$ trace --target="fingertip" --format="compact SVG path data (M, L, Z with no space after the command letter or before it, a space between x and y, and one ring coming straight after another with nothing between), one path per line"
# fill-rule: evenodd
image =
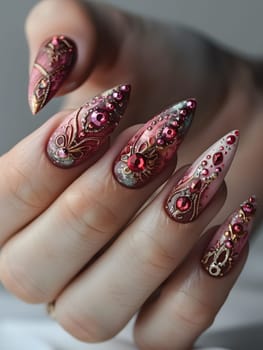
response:
M95 26L87 8L80 1L66 0L43 0L36 5L31 11L28 16L25 25L25 30L30 52L30 68L31 75L29 89L31 93L29 93L30 106L34 115L46 104L40 105L32 98L32 92L45 78L45 88L42 95L48 94L53 86L53 95L61 95L75 89L85 81L91 72L94 64L95 59L97 36ZM74 54L69 57L65 72L60 68L54 66L53 71L48 56L49 52L46 52L47 43L51 42L56 37L61 37L65 37L75 47ZM36 62L40 64L40 71L37 77L32 77ZM38 62L42 49L46 55L42 54L45 58L44 64L42 61ZM53 79L55 74L60 74L60 80L58 84L58 79ZM46 102L53 97L41 96ZM63 16L57 15L63 12ZM64 44L62 50L66 49Z

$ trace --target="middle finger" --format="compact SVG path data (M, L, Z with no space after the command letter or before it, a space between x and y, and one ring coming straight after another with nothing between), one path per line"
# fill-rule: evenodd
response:
M56 302L55 312L57 320L63 325L65 329L78 338L85 341L99 341L107 339L116 334L128 321L146 300L185 258L199 238L201 233L223 204L226 194L226 190L222 182L233 158L237 144L236 132L231 132L216 143L195 162L183 176L179 182L182 171L176 174L162 191L136 219L126 228L122 234L113 244L94 264L90 266L71 284L65 289ZM208 205L207 209L199 216L200 212ZM166 211L161 210L164 202ZM178 184L172 189L174 183ZM221 185L221 191L217 191Z
M113 236L117 234L120 230L154 191L159 186L164 182L173 169L175 164L171 164L164 172L148 185L146 183L162 170L167 162L175 153L189 125L194 111L193 104L185 101L172 107L154 118L135 134L124 151L135 149L137 150L126 159L123 154L121 161L117 161L115 168L123 171L126 187L116 182L112 172L113 159L132 131L127 131L103 157L78 179L40 216L11 239L4 247L1 253L0 268L1 278L7 288L23 299L32 302L48 302L57 296L65 286ZM171 137L167 124L175 122L180 113L184 111L180 126L171 130ZM158 140L156 136L163 132L167 136L167 140L162 147L156 146ZM136 187L146 185L141 190L132 190L127 187ZM116 171L116 176L120 178L120 170ZM130 181L133 173L136 181Z

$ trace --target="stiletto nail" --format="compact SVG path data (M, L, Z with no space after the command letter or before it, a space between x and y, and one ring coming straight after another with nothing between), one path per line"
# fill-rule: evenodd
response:
M67 78L73 67L76 60L77 54L76 46L72 40L61 35L62 36L55 36L46 42L39 51L33 66L30 78L28 95L29 97L29 104L33 114L35 114L40 111L57 92L66 78Z
M248 240L251 231L256 208L255 197L253 196L239 206L241 207L229 216L225 222L217 231L206 249L203 257L201 263L204 269L213 277L222 277L228 273L232 269L233 265L237 262L240 255Z
M96 152L104 144L108 141L108 137L117 126L127 107L131 89L130 85L120 85L94 98L89 102L68 116L52 135L48 143L47 149L47 153L51 161L57 166L63 168L69 168L77 165L83 162Z
M156 116L152 119L136 133L121 152L115 161L113 170L115 177L120 184L130 188L137 188L146 185L153 177L161 172L168 162L175 154L185 135L191 123L196 107L196 101L192 98L175 105Z
M185 223L193 221L207 205L221 185L226 174L232 162L238 144L239 132L236 130L227 134L213 145L197 159L171 191L165 204L166 211L171 218L178 222Z

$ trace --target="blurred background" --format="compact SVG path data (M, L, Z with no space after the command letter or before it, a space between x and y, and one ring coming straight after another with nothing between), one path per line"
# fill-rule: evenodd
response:
M262 15L263 11L263 0L219 0L200 0L196 1L188 0L94 0L100 2L111 3L134 12L143 13L156 18L165 19L195 28L230 47L246 55L252 55L258 57L263 57ZM27 102L28 62L27 44L24 35L24 21L30 9L38 1L30 0L10 0L1 2L0 7L0 136L0 155L6 151L19 140L36 128L47 118L58 110L60 101L52 101L38 117L33 117L29 110ZM218 344L228 346L235 350L241 350L240 344L242 343L242 349L263 350L263 311L262 294L263 290L262 267L263 234L253 248L253 252L238 283L217 320L214 333L203 338L203 344L217 343L216 338L218 336ZM27 306L6 295L5 297L0 294L0 320L6 317L11 318L39 317L43 313L41 308ZM227 328L233 337L228 337L225 331L226 344L222 344L222 331ZM241 339L237 348L234 343L237 338ZM0 349L2 350L0 330ZM238 330L236 336L234 329ZM254 339L254 344L249 343ZM245 331L240 333L240 329ZM28 350L34 349L27 347ZM33 348L37 350L41 348Z

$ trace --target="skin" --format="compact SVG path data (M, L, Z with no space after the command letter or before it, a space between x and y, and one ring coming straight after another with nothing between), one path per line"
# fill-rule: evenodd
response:
M117 154L139 127L134 125L145 121L168 105L184 98L195 96L198 101L198 111L190 131L180 150L177 167L191 162L211 144L230 130L239 128L241 136L241 142L233 165L227 177L228 199L216 220L218 223L252 193L256 193L259 203L263 196L260 170L262 166L262 135L261 68L259 64L236 56L213 44L206 39L177 27L159 23L124 14L110 7L90 5L71 0L43 0L30 12L26 24L26 31L30 49L30 68L42 42L54 34L63 33L76 41L79 51L77 64L60 91L60 95L67 94L65 110L56 115L34 133L30 135L1 158L0 185L0 240L2 247L0 258L0 278L8 290L27 302L38 303L56 301L55 313L57 321L72 335L84 341L94 342L109 339L119 332L136 312L140 310L134 331L134 337L139 349L147 350L158 349L189 349L197 338L212 322L239 274L247 256L247 247L234 271L222 279L213 279L202 270L199 263L202 252L214 232L213 229L200 238L223 205L226 198L226 186L222 186L208 207L196 221L190 224L179 224L169 219L162 209L164 201L173 185L183 173L182 169L171 177L176 162L151 183L142 189L131 191L117 184L111 173L112 164ZM134 88L129 108L111 147L107 146L88 163L67 171L56 168L46 159L45 148L49 136L67 114L94 95L121 82L130 82ZM158 187L169 178L168 183L158 195L150 200L146 208L134 219L135 215ZM161 286L161 293L150 297ZM63 16L58 15L63 7ZM33 143L35 152L30 151Z

